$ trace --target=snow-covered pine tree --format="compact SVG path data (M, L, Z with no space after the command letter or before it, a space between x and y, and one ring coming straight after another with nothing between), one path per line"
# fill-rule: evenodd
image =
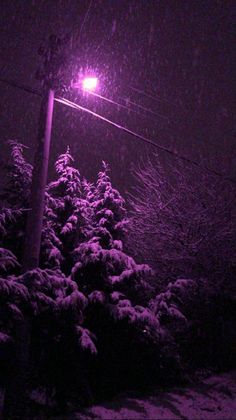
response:
M109 165L103 161L101 170L98 174L98 178L92 195L92 203L91 203L93 211L92 220L93 231L91 232L92 236L100 237L100 242L104 248L115 248L122 249L122 240L126 224L126 217L125 201L117 189L112 186L111 180L109 174Z
M55 164L55 168L58 175L58 179L50 183L47 188L46 206L45 213L45 225L43 235L43 245L44 253L42 250L43 255L49 259L48 263L50 266L55 265L60 265L67 273L71 264L71 259L70 255L80 239L84 239L86 231L87 220L86 216L87 210L87 204L85 200L82 196L82 188L80 174L78 170L72 166L74 160L68 147L65 153L59 156Z
M21 261L21 254L24 237L24 232L27 213L29 205L30 188L32 173L32 166L28 163L26 161L23 154L25 146L15 140L9 140L8 143L11 150L11 161L6 166L6 182L0 195L1 204L0 217L0 246L6 249L5 255L10 252L13 252L18 260ZM5 268L9 267L9 257L8 259ZM12 264L9 273L12 273L13 266ZM14 264L15 268L19 267L19 264ZM7 269L5 274L8 273Z
M18 209L23 208L27 208L29 203L30 189L31 185L32 173L32 166L28 163L26 161L24 157L24 145L15 140L9 140L8 143L10 147L11 151L11 162L6 166L7 172L7 182L0 197L3 202L6 202L9 207Z
M62 243L58 237L56 233L56 229L55 222L49 218L47 213L49 209L46 203L45 209L46 213L44 217L44 223L42 232L41 243L40 262L40 266L51 268L60 268L63 261L62 250ZM44 201L48 202L48 198Z
M175 343L169 331L161 326L158 319L146 305L152 293L152 289L149 283L151 272L149 266L136 264L134 260L122 251L115 249L104 249L99 242L99 238L94 238L76 248L74 255L76 262L71 275L72 279L76 281L80 290L87 296L89 304L85 312L85 326L95 334L97 338L98 357L96 367L93 373L96 380L94 385L97 393L103 397L126 387L132 387L138 384L146 385L153 381L168 380L181 372L178 361L178 354L175 350ZM101 395L101 390L106 394Z
M94 201L94 196L95 188L93 183L89 182L88 181L86 178L83 178L82 182L83 196L87 203L90 204Z
M20 266L20 265L15 255L8 249L4 248L0 248L0 275L4 277L11 273L15 272Z
M90 182L85 178L84 177L81 184L82 190L82 197L84 205L84 213L83 213L86 220L86 224L85 237L90 238L91 236L93 219L94 211L92 204L94 201L94 196L95 188L94 184Z
M161 328L158 320L146 305L152 294L152 289L150 282L152 271L147 265L136 264L133 258L129 257L123 250L122 237L126 222L125 202L118 191L113 188L108 172L108 167L103 161L103 169L99 174L97 182L94 188L88 187L88 192L92 209L91 226L87 240L78 245L73 254L75 263L71 273L71 278L77 282L79 289L87 296L89 303L85 313L85 325L94 332L97 338L98 358L96 376L101 382L94 385L99 389L104 389L106 383L111 390L134 384L135 378L146 383L158 373L160 369L161 345L168 356L168 352L165 346L172 348L172 339L167 330ZM151 373L151 363L153 364Z
M108 174L109 168L107 164L103 161L102 168L98 175L98 179L95 186L86 183L84 187L87 193L85 201L90 208L90 221L86 239L78 245L73 254L76 263L72 271L72 277L77 281L84 292L89 293L97 289L114 291L114 289L123 293L127 293L129 297L133 296L137 303L144 302L151 289L150 285L147 281L151 275L151 269L146 265L137 265L134 260L123 252L122 236L126 225L126 217L125 201L120 194L112 185L111 180Z
M10 253L14 254L15 261L21 261L24 239L26 218L29 207L30 192L32 175L32 166L26 162L24 155L24 150L25 146L15 140L8 140L11 151L11 160L6 166L6 183L3 187L0 197L2 204L0 212L0 246L2 249L1 260L2 268L2 276L19 272L20 263L9 264L9 261L14 261L9 257ZM53 267L58 266L62 260L60 249L61 245L60 241L57 237L54 227L53 220L52 204L53 200L47 192L45 203L45 210L44 225L42 235L42 253L41 263L45 266ZM8 255L5 262L3 256ZM5 252L2 251L6 248Z
M0 383L5 389L7 378L10 379L11 388L6 392L6 399L7 409L11 410L8 391L12 392L18 386L14 382L14 377L18 364L22 364L22 350L24 346L30 354L30 368L25 376L27 392L34 399L41 392L46 405L48 397L54 398L57 403L68 403L72 393L77 392L77 399L85 397L88 390L82 389L87 382L86 371L83 365L85 356L90 358L97 353L95 336L83 324L85 308L89 301L78 289L76 283L67 278L60 270L43 270L38 268L19 276L0 277L0 350L1 354L0 367L1 372ZM20 343L19 335L26 319L28 324L28 343Z

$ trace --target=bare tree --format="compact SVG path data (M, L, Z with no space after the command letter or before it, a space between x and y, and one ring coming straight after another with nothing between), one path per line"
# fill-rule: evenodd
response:
M127 239L129 248L135 256L150 264L156 271L159 281L163 283L179 276L227 276L235 266L236 254L236 205L235 185L226 180L198 167L188 167L181 162L175 165L161 164L157 155L154 160L150 160L135 172L137 182L133 192L130 196L131 214Z

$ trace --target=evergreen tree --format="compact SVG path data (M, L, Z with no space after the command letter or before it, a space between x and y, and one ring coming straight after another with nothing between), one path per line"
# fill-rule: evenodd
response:
M30 187L32 175L32 167L25 159L23 153L25 146L14 140L9 140L8 143L11 150L11 162L6 165L7 174L7 181L0 196L2 204L0 212L0 246L7 249L6 253L13 253L20 262L21 258L21 255L24 237L25 225L27 213L29 206ZM15 268L19 267L19 264L14 264ZM13 266L11 265L10 273L12 272ZM9 267L8 262L5 267ZM9 262L8 257L7 260Z
M24 344L20 338L21 330L27 325L30 353L32 360L31 385L28 386L31 391L40 388L56 389L56 399L64 401L69 398L71 393L84 390L89 394L89 381L95 391L101 389L114 391L129 386L134 386L136 381L144 385L165 375L168 369L173 373L179 368L175 350L175 344L172 334L166 326L161 324L159 317L147 305L152 293L151 281L152 272L148 265L138 264L123 251L123 240L126 227L126 217L125 202L118 191L112 186L108 165L104 162L95 185L81 179L79 171L73 167L73 160L69 149L59 157L55 164L57 179L49 184L46 191L41 253L41 267L17 277L8 275L17 272L19 264L15 255L9 223L18 228L14 223L18 216L25 219L25 208L21 208L22 203L27 204L29 199L30 171L23 158L22 149L15 145L16 151L12 161L17 162L18 182L22 189L25 182L26 194L22 202L17 197L17 189L12 188L13 195L9 197L11 205L0 213L0 230L6 238L0 244L0 307L0 340L4 353L10 347L18 364L22 363ZM91 357L97 353L96 362ZM7 240L11 246L4 246ZM18 349L14 343L19 343L19 354ZM65 384L68 392L64 393Z
M0 275L5 276L13 272L20 267L20 265L15 255L9 250L5 248L0 248Z
M108 174L109 169L107 164L103 161L103 167L98 175L98 179L95 186L84 182L85 200L87 207L87 212L89 220L87 234L84 241L80 242L73 252L75 264L72 271L72 278L79 282L80 288L87 294L97 289L105 291L112 291L115 289L122 292L126 292L131 295L136 296L136 301L140 300L145 301L145 288L149 294L151 288L147 280L151 275L151 269L146 265L137 265L134 260L123 252L123 244L121 240L126 225L125 214L126 216L125 202L118 191L112 185L111 180Z
M94 200L94 195L95 187L93 183L89 182L84 178L83 179L81 184L82 188L82 195L84 206L84 214L86 221L86 226L85 237L89 238L91 236L93 219L94 211L92 204Z
M23 154L24 147L27 147L15 140L9 140L8 143L10 147L11 151L11 162L6 166L7 172L7 182L0 197L2 201L7 203L10 208L15 208L19 209L28 207L29 201L31 183L32 175L32 166L28 163L26 161Z
M77 395L79 399L88 391L83 389L87 382L86 374L84 366L84 357L96 355L97 351L95 343L96 338L88 329L83 326L84 316L84 311L88 303L87 299L78 289L76 283L67 278L58 270L46 270L36 269L17 277L13 276L5 279L0 276L0 323L1 381L4 388L9 381L6 393L6 410L10 418L11 408L11 395L17 388L14 378L18 367L22 368L25 358L24 352L29 350L30 366L25 363L24 370L24 385L27 389L27 393L34 399L34 394L39 394L39 390L44 394L44 398L50 397L56 399L59 404L66 404L70 397L72 391L77 390ZM28 327L27 338L27 343L20 342L20 335L27 322Z
M71 278L77 283L80 290L87 296L89 304L85 312L85 326L96 335L98 354L93 376L95 380L94 387L99 396L104 397L110 393L114 393L121 389L142 384L144 387L149 384L158 380L167 381L175 378L180 372L180 367L174 339L167 328L161 326L158 319L146 305L152 293L152 289L149 282L152 273L148 266L136 264L134 260L123 252L114 248L110 249L103 249L98 238L93 238L78 247L74 253L76 263L72 271Z
M99 172L97 181L92 196L92 201L91 205L93 210L92 221L93 230L90 234L99 237L103 247L108 248L114 247L122 249L122 243L120 242L123 237L125 230L126 222L125 215L126 217L125 201L117 190L113 188L109 174L109 166L103 160L102 165L102 170Z
M138 264L122 250L123 246L122 239L126 223L125 217L126 213L123 199L117 190L113 188L108 172L108 167L103 161L103 168L99 175L95 187L87 186L87 195L92 210L89 234L86 240L79 244L73 253L75 263L71 273L72 280L76 281L80 290L87 296L89 304L85 312L85 324L97 337L98 356L94 374L98 381L94 385L96 389L102 389L106 392L112 392L126 386L134 386L135 380L146 385L150 380L160 376L160 358L171 360L176 369L178 364L173 351L174 342L167 329L161 328L158 320L146 306L152 292L150 282L152 275L151 269L146 265Z
M68 147L66 152L59 157L55 164L55 168L59 178L49 184L47 190L46 208L45 213L44 243L46 250L43 255L47 254L54 264L58 265L62 262L62 267L67 273L71 264L71 259L70 255L79 241L85 237L87 221L86 217L87 209L87 205L86 201L82 196L82 185L79 171L72 166L73 158Z
M42 232L41 245L40 262L40 266L51 268L60 268L63 261L62 250L62 243L57 236L55 231L56 229L55 222L47 218L47 214L44 218L44 224Z

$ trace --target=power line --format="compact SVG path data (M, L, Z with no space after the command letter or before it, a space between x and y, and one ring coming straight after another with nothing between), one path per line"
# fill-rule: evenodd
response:
M156 116L163 119L168 120L169 120L169 117L162 115L139 104L136 104L138 103L132 101L128 98L120 98L127 102L134 106L135 106L145 111L146 112Z
M119 103L115 101L110 98L108 98L94 92L92 92L88 91L87 93L91 95L99 98L105 101L113 104L121 108L126 109L130 112L131 112L135 113L144 117L146 116L145 114L137 110L133 109L126 105ZM129 101L132 105L134 105L139 108L151 113L161 118L169 119L167 118L169 117L164 117L156 113L151 111L146 108L142 107L137 104L133 102ZM121 100L126 101L126 99L121 97L120 98Z
M145 142L152 145L153 146L163 149L162 146L158 146L155 142L149 139L130 130L123 126L112 121L101 115L82 106L73 102L62 97L55 97L55 101L56 101L71 107L77 109L84 111L90 114L91 115L96 117L120 129L131 135L136 137ZM167 148L166 151L168 150Z
M127 106L119 103L115 101L110 98L105 97L101 95L91 91L86 91L87 94L88 92L88 94L99 98L105 101L113 104L116 105L121 108L126 109L129 111L134 112L136 112L136 111L131 109ZM137 112L139 115L140 113Z
M168 100L160 97L157 95L154 96L150 94L145 92L145 91L139 89L132 86L129 86L131 90L132 90L142 95L152 99L158 102L164 102L168 104L172 105L176 107L180 106L176 104L175 103Z
M174 151L158 144L152 140L133 131L125 127L110 120L105 117L67 99L62 97L55 97L55 101L59 102L72 108L86 112L93 116L102 120L134 137L139 139L139 140L173 156L178 159L194 165L205 171L209 172L226 180L236 184L236 180L230 177L225 176L221 173L203 166L199 164L199 163L188 158L186 156L180 155ZM0 77L0 81L11 86L39 96L43 95L37 90L24 85L22 85L14 81L9 81Z
M221 173L211 169L204 167L197 162L190 159L185 156L181 155L170 149L160 145L156 143L152 140L146 137L132 131L123 126L112 121L95 112L88 109L80 105L61 97L56 97L55 100L56 101L71 107L77 109L84 111L106 122L127 133L132 136L137 138L143 142L153 146L154 147L175 157L176 158L196 166L203 170L204 170L231 182L236 183L236 181L229 177L225 176Z
M113 100L113 99L105 97L101 95L91 91L86 91L87 94L97 97L107 102L115 105L120 108L126 109L130 112L134 113L143 117L148 117L145 113L149 113L152 117L156 116L169 122L169 117L161 115L153 111L138 104L134 102L129 100L129 98L125 98L120 96L118 97L120 100L130 104L136 107L145 111L146 112L144 113L132 108L127 105L122 104ZM153 117L152 120L154 120Z

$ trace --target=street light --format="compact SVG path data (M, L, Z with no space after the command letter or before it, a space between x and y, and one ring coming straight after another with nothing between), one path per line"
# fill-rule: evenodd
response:
M97 89L98 85L98 78L95 76L83 76L79 75L78 78L78 80L72 84L72 87L80 90L87 91L93 91Z
M98 82L98 79L95 77L86 77L85 79L84 77L82 84L83 90L89 90L87 91L95 90L97 86Z

